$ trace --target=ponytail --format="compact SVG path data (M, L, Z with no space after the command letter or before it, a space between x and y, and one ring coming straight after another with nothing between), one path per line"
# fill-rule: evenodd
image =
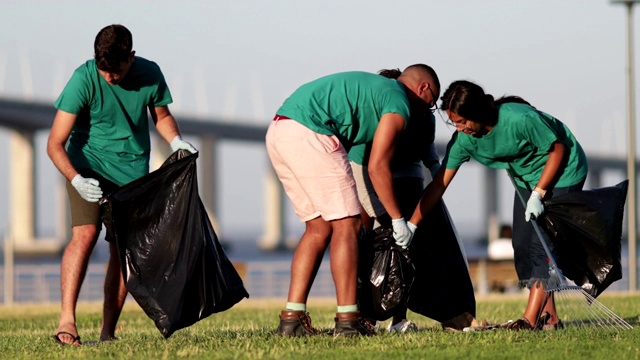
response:
M508 103L516 103L528 105L533 107L531 104L522 98L518 96L504 96L494 101L496 107L503 104Z

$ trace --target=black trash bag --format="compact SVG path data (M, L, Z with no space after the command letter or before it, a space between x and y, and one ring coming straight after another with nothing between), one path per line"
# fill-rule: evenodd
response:
M379 320L385 320L391 317L398 306L406 305L415 273L415 269L411 260L408 255L408 250L404 250L395 243L392 229L378 227L361 238L359 244L358 298L360 313L364 318Z
M564 275L580 286L593 297L597 297L612 283L622 278L621 250L622 227L628 184L628 179L614 186L568 193L545 201L545 210L538 222L541 224L551 239L557 264Z
M244 298L249 296L239 275L227 257L218 240L198 193L196 162L198 155L180 149L170 156L159 169L110 193L101 203L104 223L112 239L116 243L127 289L145 312L153 321L164 337L168 338L175 332L211 315L228 309Z
M408 307L412 311L442 323L466 313L476 316L476 303L474 291L462 245L459 241L454 227L445 204L442 199L418 226L410 247L410 256L415 265L416 274L409 298Z

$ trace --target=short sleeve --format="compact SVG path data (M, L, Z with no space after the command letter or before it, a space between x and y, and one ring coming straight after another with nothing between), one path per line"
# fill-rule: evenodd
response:
M55 108L69 113L79 115L82 109L89 105L90 101L90 86L85 71L79 67L74 73L54 104Z
M448 144L446 154L442 162L442 166L448 169L459 169L462 164L469 161L471 157L470 153L463 148L460 143L461 139L458 132L454 132L451 139Z
M173 101L170 91L163 74L161 70L157 64L153 63L155 68L155 75L157 79L157 87L152 99L153 101L153 106L156 107L165 106L172 103Z

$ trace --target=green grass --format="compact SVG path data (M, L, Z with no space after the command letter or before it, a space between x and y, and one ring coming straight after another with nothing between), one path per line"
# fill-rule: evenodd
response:
M22 305L0 308L0 358L23 359L50 359L65 358L100 359L213 359L396 359L400 358L431 359L609 359L613 360L640 358L640 327L638 323L640 294L604 294L598 300L633 325L635 329L626 331L606 331L596 328L586 330L574 328L557 331L522 332L499 330L469 333L443 331L438 323L422 316L410 313L408 317L420 326L419 333L401 335L384 333L370 338L334 338L327 336L308 338L282 338L274 335L279 311L285 300L245 300L226 312L215 314L186 329L179 330L166 341L152 322L132 300L127 304L119 322L117 336L121 340L89 346L75 347L57 345L52 339L59 315L59 305ZM494 296L478 299L477 313L479 319L487 319L491 324L518 318L525 307L527 299L524 295L511 296ZM83 341L98 340L101 318L101 304L81 304L78 308L78 325ZM335 306L333 299L313 299L308 306L315 326L322 329L332 329Z

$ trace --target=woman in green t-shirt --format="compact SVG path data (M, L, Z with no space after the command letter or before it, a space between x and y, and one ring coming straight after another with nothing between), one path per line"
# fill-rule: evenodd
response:
M411 219L411 223L418 224L440 199L462 164L473 159L486 166L498 169L508 169L513 176L520 193L530 197L525 207L515 195L513 214L513 235L514 261L520 286L529 288L530 292L528 304L521 318L506 325L510 329L556 329L562 326L557 314L552 293L548 295L545 290L548 286L549 271L546 253L530 222L544 212L542 200L582 189L587 175L587 161L583 150L571 132L562 122L532 106L522 98L514 96L503 97L495 100L478 85L468 81L460 80L452 83L443 95L441 108L448 116L448 121L457 128L449 143L441 168L427 188Z

